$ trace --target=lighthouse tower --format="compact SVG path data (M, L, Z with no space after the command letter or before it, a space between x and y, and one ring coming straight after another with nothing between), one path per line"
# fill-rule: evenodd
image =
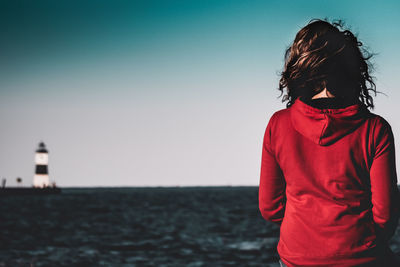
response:
M43 142L41 142L35 154L35 162L36 166L35 173L33 181L33 186L41 188L50 186L49 185L48 166L48 152Z

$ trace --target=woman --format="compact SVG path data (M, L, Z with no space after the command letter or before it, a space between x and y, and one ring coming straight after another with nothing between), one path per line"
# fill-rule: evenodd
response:
M395 165L395 153L393 133L388 122L378 115L372 113L367 109L375 107L369 92L376 92L375 85L369 73L369 55L365 55L362 45L350 31L342 29L341 22L330 23L324 20L313 20L298 32L292 45L286 52L284 70L281 77L279 88L284 94L282 101L287 101L287 108L275 112L269 120L263 140L261 173L259 189L259 206L262 216L267 220L280 225L280 238L277 248L283 266L392 266L388 241L394 233L399 218L399 196Z

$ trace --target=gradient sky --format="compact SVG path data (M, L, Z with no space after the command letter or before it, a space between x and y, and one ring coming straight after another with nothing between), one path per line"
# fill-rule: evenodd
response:
M50 178L61 186L120 186L257 185L259 180L262 139L266 125L272 113L286 107L278 98L278 73L282 70L284 51L290 45L297 31L313 18L343 19L349 27L371 51L377 54L373 59L378 90L386 94L377 94L375 112L391 122L398 148L400 139L399 106L399 81L400 5L398 1L237 1L233 0L139 1L50 1L0 1L0 16L1 37L0 48L0 177L7 177L7 185L15 185L15 177L22 177L25 185L31 185L34 171L34 151L41 139L48 145Z

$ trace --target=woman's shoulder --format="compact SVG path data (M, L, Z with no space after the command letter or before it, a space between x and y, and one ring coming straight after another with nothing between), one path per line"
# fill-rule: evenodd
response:
M388 120L382 116L371 112L368 119L370 123L370 135L372 138L374 144L393 142L394 138L392 128Z
M289 109L287 108L283 108L285 109L281 109L274 112L270 118L271 121L276 121L288 118L289 114Z
M381 129L379 128L387 129L391 129L391 126L388 120L382 116L378 114L370 112L367 118L371 123L373 125L374 129Z
M287 119L289 114L287 108L283 109L281 109L277 111L273 112L273 114L269 116L268 125L267 123L267 128L275 128L280 124L285 123L285 122Z

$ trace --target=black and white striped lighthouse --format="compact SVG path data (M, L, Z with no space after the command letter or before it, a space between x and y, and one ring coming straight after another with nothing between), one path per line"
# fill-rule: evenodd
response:
M35 165L36 163L35 173L33 181L33 186L41 188L50 186L49 185L48 164L48 152L43 142L40 142L35 154Z

